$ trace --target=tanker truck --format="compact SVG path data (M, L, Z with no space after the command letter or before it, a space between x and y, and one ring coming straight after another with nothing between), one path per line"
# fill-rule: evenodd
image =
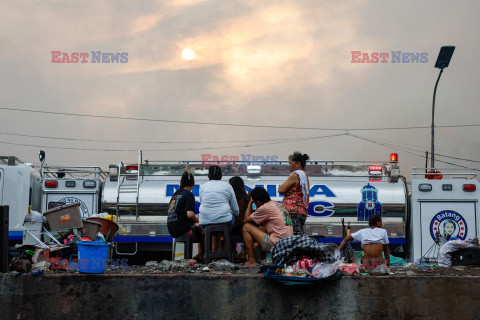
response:
M308 161L306 169L310 182L310 201L306 223L306 232L320 241L339 243L343 238L342 219L352 227L352 232L368 226L367 216L380 211L383 215L384 227L388 232L391 250L401 255L405 253L408 199L407 184L405 178L399 174L398 156L393 153L389 162ZM103 212L115 215L119 230L115 238L117 255L133 255L147 251L172 251L172 239L167 230L167 214L170 198L179 187L180 178L183 172L187 170L194 175L196 184L192 192L195 194L197 213L199 205L199 187L208 180L208 169L212 162L192 161L161 161L143 160L140 151L137 163L110 165L108 176L105 180L102 195L101 208ZM273 200L281 201L283 196L278 193L278 188L289 175L288 162L282 161L220 161L215 164L221 165L224 182L234 176L242 177L248 191L257 186L265 188Z

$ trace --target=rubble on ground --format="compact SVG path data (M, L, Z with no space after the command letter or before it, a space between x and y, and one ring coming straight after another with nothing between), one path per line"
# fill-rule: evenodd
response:
M269 263L267 258L255 267L247 267L242 263L233 263L224 259L206 264L198 263L193 259L175 260L152 261L148 261L145 265L134 265L130 266L126 264L120 265L107 265L105 274L112 275L138 275L161 274L185 274L212 275L217 274L256 275L261 273L261 266ZM480 276L480 266L463 266L443 267L433 264L419 264L408 263L401 265L393 265L388 269L388 273L370 272L361 269L359 273L351 274L344 273L344 276L353 277L409 277L428 276L432 277L443 276L476 277ZM65 270L52 269L52 264L48 261L42 261L35 264L33 266L28 264L26 259L13 259L11 266L11 273L18 274L41 272L40 274L80 274L78 270L67 269Z
M218 260L220 261L213 262L208 265L208 268L212 270L220 271L224 271L233 272L237 269L237 266L233 263L227 260Z
M45 261L41 261L34 264L33 267L34 270L40 270L44 272L50 269L51 265L52 265L51 262L44 260Z

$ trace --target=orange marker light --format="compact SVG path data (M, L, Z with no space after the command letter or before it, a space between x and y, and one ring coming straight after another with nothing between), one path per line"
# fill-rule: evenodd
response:
M395 163L399 162L398 161L398 155L397 153L394 153L390 154L390 162Z

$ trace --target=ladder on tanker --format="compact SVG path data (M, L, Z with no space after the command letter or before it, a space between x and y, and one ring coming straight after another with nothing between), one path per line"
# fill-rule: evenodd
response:
M141 174L142 156L142 152L143 151L139 150L137 168L136 173L128 173L126 169L124 173L119 170L117 182L117 190L116 213L116 217L117 221L121 221L120 207L130 206L135 208L136 221L138 222L139 216L139 192L140 186L143 180L143 176ZM120 203L122 193L124 195L131 194L135 194L135 202L128 202ZM123 163L119 163L119 168L123 168ZM134 180L136 180L136 184L128 183ZM142 177L142 180L139 179Z

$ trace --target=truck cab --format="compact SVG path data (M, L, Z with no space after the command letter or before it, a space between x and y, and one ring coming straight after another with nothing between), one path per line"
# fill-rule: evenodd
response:
M409 228L409 258L415 261L421 259L426 262L432 262L437 261L438 251L441 245L450 240L465 240L477 237L480 229L480 214L479 209L480 193L479 189L480 185L474 169L456 168L440 168L436 169L414 168L412 183L411 208L411 216Z
M73 203L79 203L83 220L99 213L101 193L106 174L99 166L54 166L44 165L41 170L42 182L42 206L41 211L42 213L55 207L61 205Z
M34 170L33 165L23 162L14 156L0 156L0 205L5 206L9 206L9 241L17 242L23 240L23 226L25 218L30 212L30 210L40 211L41 203L41 179L39 174Z

